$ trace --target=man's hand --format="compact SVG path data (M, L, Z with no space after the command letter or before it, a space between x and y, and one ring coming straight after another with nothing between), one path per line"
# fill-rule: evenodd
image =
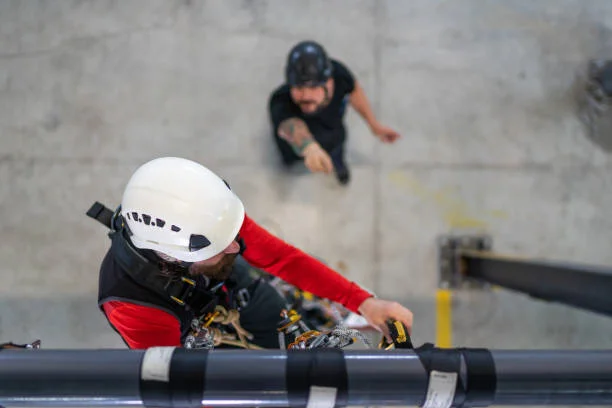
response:
M387 320L398 320L404 324L410 334L412 332L413 316L412 312L397 302L393 302L375 298L372 297L365 300L360 306L358 310L361 315L376 329L382 332L385 336L388 342L392 342L387 326Z
M372 133L378 137L379 139L385 143L392 143L399 139L401 135L394 130L388 127L382 125L377 123L371 127Z
M304 162L307 168L312 172L321 172L329 174L333 171L333 165L330 157L328 153L316 142L312 142L303 150Z

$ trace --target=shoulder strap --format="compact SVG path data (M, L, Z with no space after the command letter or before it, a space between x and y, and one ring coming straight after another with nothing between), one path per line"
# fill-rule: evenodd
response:
M114 212L99 202L96 201L90 208L87 212L86 215L98 221L110 229L114 229L111 224L115 215L116 211Z
M195 280L182 276L179 279L161 276L159 266L148 259L133 247L126 236L126 229L119 215L119 208L114 212L99 202L95 202L86 214L90 217L95 219L111 230L108 234L111 241L111 251L114 258L128 275L138 283L155 292L163 298L168 299L188 310L192 311L197 315L203 315L213 310L217 303L217 297L214 292L207 290Z

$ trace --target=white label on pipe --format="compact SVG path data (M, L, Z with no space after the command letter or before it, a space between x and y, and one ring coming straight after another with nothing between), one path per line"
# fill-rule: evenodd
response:
M423 408L450 408L454 399L457 380L457 373L451 373L435 371L431 371L426 399Z
M308 400L306 408L332 408L335 406L337 393L337 389L332 387L311 386Z
M146 350L143 359L141 369L141 380L147 380L169 382L169 378L170 364L175 347L153 347Z

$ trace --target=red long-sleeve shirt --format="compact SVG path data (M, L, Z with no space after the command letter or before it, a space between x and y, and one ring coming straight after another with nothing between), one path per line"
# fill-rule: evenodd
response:
M242 256L252 265L278 277L306 291L342 304L348 309L355 312L364 300L372 295L311 256L269 233L246 215L239 234L247 247ZM110 301L103 304L103 309L113 327L120 333L130 348L139 349L157 346L181 346L180 337L180 323L174 316L158 308L122 301Z

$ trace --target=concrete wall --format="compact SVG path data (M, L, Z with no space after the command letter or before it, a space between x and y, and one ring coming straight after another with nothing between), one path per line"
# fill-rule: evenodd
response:
M505 253L598 264L611 264L612 206L612 157L587 138L576 116L569 90L578 67L607 49L612 39L612 3L606 0L488 1L256 1L1 1L0 6L0 259L0 340L24 341L42 337L45 347L114 347L123 345L96 310L97 267L109 243L103 228L83 214L96 199L114 207L131 172L146 160L166 154L200 160L224 176L245 202L250 215L292 243L327 260L333 267L383 296L399 300L415 311L415 343L435 340L436 236L445 232L483 231L493 235L495 249ZM364 87L381 121L399 130L404 138L393 146L379 144L355 112L349 111L349 158L354 180L348 187L340 187L332 177L280 171L269 131L265 105L269 92L282 81L284 58L290 46L306 37L321 41L332 55L348 64ZM562 306L546 304L504 291L460 294L455 298L454 343L460 345L495 347L609 347L612 342L612 320Z

